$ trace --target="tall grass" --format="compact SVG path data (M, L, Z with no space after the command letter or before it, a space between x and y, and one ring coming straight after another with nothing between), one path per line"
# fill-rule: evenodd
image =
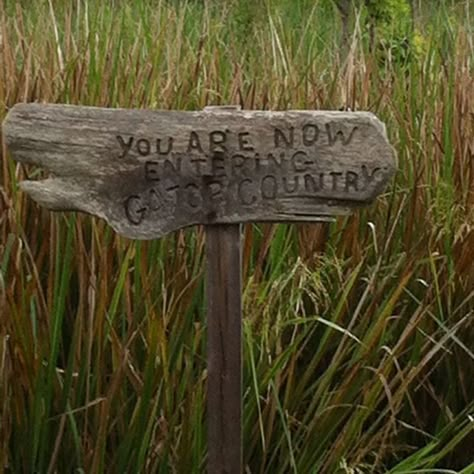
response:
M371 110L386 122L390 137L397 150L400 170L391 188L373 207L330 225L246 225L244 235L244 448L247 473L349 473L474 472L474 133L473 20L469 2L432 9L417 20L417 45L407 44L409 55L394 41L370 53L362 12L347 52L339 48L340 29L333 11L322 2L274 0L268 3L175 1L0 1L0 119L15 102L34 101L137 108L198 109L210 104L237 103L249 109L340 108ZM202 230L189 229L155 242L134 242L118 237L100 221L86 216L50 213L39 208L16 189L20 179L40 177L40 171L14 164L2 146L0 238L0 469L4 472L117 472L198 473L206 469L205 386L206 381Z

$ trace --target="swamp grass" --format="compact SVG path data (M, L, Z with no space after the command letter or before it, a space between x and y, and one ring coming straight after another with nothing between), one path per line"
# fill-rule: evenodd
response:
M322 1L222 2L176 1L0 1L0 119L17 102L31 101L134 108L200 109L206 105L236 103L247 109L334 109L371 110L383 120L398 154L399 171L390 189L370 207L329 225L246 225L243 238L244 300L244 455L247 472L281 474L456 472L474 474L474 131L473 22L470 2L440 2L438 8L420 12L413 37L408 43L386 36L371 51L363 12L355 19L351 43L342 49L337 13ZM17 189L20 179L42 177L39 170L14 164L2 145L0 239L1 299L0 350L0 470L17 473L112 472L200 473L205 471L206 442L205 413L206 362L205 357L204 242L202 228L184 230L159 241L136 242L117 237L102 221L84 215L54 214L38 207Z

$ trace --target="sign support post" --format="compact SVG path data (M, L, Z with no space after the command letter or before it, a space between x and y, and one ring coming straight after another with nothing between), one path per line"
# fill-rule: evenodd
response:
M208 371L207 398L208 440L208 474L242 474L242 348L241 259L240 224L223 224L213 226L206 226L207 280L207 335L208 353L207 357Z

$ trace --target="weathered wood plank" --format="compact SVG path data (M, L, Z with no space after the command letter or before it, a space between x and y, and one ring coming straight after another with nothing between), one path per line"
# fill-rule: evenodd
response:
M351 212L352 208L370 203L381 193L394 173L396 164L395 153L387 140L384 126L373 114L365 112L291 111L283 112L219 110L189 112L113 109L60 105L18 104L10 111L3 126L6 143L15 160L45 168L51 175L43 181L25 181L20 186L37 201L54 210L79 210L105 218L119 234L132 238L153 239L183 227L198 224L234 223L252 221L316 221Z

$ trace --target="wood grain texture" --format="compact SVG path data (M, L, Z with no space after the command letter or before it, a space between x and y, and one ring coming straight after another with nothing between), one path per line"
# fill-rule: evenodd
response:
M240 224L220 224L206 227L207 277L207 336L208 358L207 405L208 433L208 474L242 474L242 468L242 338L241 269Z
M316 221L351 212L353 208L371 203L383 190L397 168L395 154L386 137L385 127L373 114L365 112L291 111L284 112L215 110L191 112L114 109L62 105L18 104L9 113L2 127L8 148L15 160L42 167L49 172L49 177L41 181L24 181L20 186L37 201L54 210L77 210L96 215L108 221L117 232L130 238L153 239L186 226L197 224L235 223L253 221Z

